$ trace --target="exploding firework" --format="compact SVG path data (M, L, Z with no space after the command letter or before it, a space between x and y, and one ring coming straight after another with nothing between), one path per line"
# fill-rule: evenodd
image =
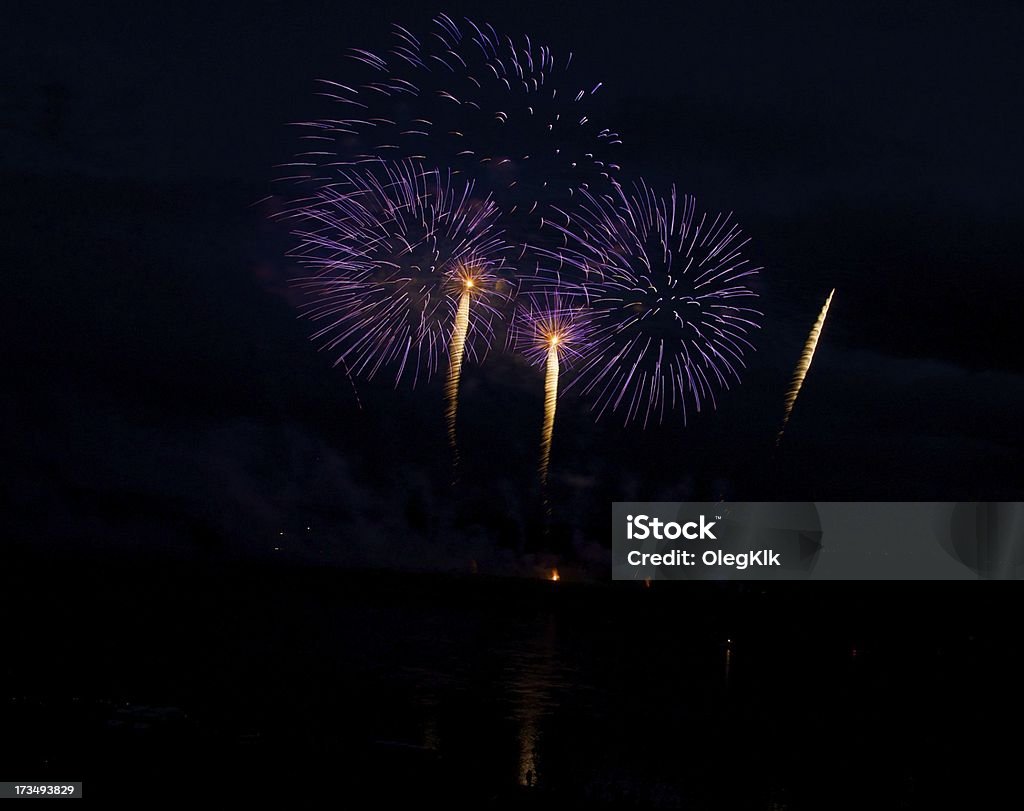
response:
M341 112L331 118L302 123L310 148L292 164L302 177L316 177L336 166L387 157L419 160L463 174L491 193L508 216L530 216L547 202L566 201L578 189L601 184L618 170L613 157L619 136L594 122L593 99L602 84L574 79L571 53L560 56L525 36L517 40L500 34L492 27L439 15L427 36L421 38L401 26L395 26L393 46L382 54L353 49L353 77L343 82L325 81L323 94L338 104Z
M395 385L408 375L414 383L437 372L448 358L450 399L456 397L463 356L481 358L492 342L501 300L507 296L508 284L499 276L508 246L496 226L498 211L492 200L475 196L473 183L411 162L379 162L339 170L333 182L314 185L311 193L288 208L282 217L288 220L299 243L293 254L307 271L296 283L306 295L305 315L319 325L312 336L352 374L370 379L387 369L393 369ZM449 417L454 421L455 407L449 402Z
M539 473L542 489L547 485L558 392L560 366L580 361L586 357L589 345L587 339L590 311L580 303L573 303L573 298L552 294L544 296L531 296L526 304L519 309L514 322L513 335L516 348L534 365L543 365L545 369L544 419L542 428Z
M564 237L565 248L543 253L560 261L585 289L593 315L593 341L599 350L588 354L579 371L578 380L584 394L594 397L597 416L621 410L625 423L641 419L645 427L653 416L661 422L667 409L682 408L684 423L690 402L697 411L717 405L717 391L739 381L745 352L753 349L747 334L759 326L760 312L748 306L757 295L749 285L761 270L742 256L748 242L729 214L697 214L694 197L677 195L674 187L666 200L641 182L629 193L616 184L614 194L598 196L582 190L572 208L559 209L559 220L547 223Z
M785 411L782 423L776 438L776 447L780 442L799 393L811 364L815 351L835 290L833 289L827 298L820 313L811 330L802 352L785 398Z

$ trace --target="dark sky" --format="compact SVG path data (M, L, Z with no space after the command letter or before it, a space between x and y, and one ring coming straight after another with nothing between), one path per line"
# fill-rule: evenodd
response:
M1024 7L1013 3L905 3L453 3L438 8L389 3L237 3L181 5L21 3L4 12L0 106L0 171L7 252L2 332L12 366L2 403L14 536L25 548L212 555L254 555L395 565L461 566L473 557L497 571L523 570L553 554L596 572L612 500L625 498L1020 499L1024 368L1020 351L1022 175L1019 42L1024 41ZM534 468L541 407L539 376L513 358L493 356L467 373L462 408L466 485L448 488L439 384L414 392L360 384L361 410L346 379L307 340L287 289L286 235L268 221L271 180L298 145L286 124L321 113L314 79L345 79L347 47L383 47L392 21L422 31L439 10L472 16L575 53L579 69L604 83L602 112L625 137L620 160L627 175L691 192L709 206L735 210L764 266L765 325L743 385L725 396L719 412L645 431L592 421L582 402L562 401L553 459L555 523L547 538L539 530ZM826 333L779 455L771 452L786 382L822 300L838 288Z

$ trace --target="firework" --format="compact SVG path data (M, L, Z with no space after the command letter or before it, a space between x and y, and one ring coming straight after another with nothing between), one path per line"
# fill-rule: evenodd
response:
M812 361L815 351L835 289L831 290L810 332L793 375L785 400L785 411L782 423L776 438L776 447L780 443L794 405Z
M542 486L546 486L547 482L557 398L559 368L558 349L558 336L553 336L550 340L546 362L545 391L545 411L542 435L540 472Z
M460 296L453 327L449 353L450 359L449 376L446 388L447 406L446 412L449 442L457 462L456 422L459 386L467 332L469 327L470 302L475 283L472 278L466 278Z
M677 196L674 186L668 198L661 198L641 181L629 193L616 184L613 194L598 196L583 189L572 208L558 209L559 218L546 224L564 238L565 248L543 253L561 262L562 270L575 274L586 293L593 315L593 340L600 350L590 354L579 369L578 380L583 392L593 398L598 416L621 410L625 424L639 419L645 427L652 418L662 421L667 409L681 408L685 423L690 403L697 411L717 405L717 392L739 381L746 351L754 349L747 335L759 326L760 312L748 306L757 295L750 285L761 269L742 256L748 241L729 214L698 214L693 196Z
M613 158L619 135L594 123L592 103L602 84L574 78L571 53L560 55L525 36L515 39L498 33L493 27L439 15L424 38L396 25L392 47L381 54L351 50L353 76L344 82L323 81L323 94L339 105L336 116L302 123L310 148L292 164L303 178L331 174L335 165L374 161L384 154L394 159L409 158L451 168L484 187L509 216L533 214L544 202L567 200L577 189L604 182L619 169Z
M318 325L312 337L352 374L369 379L392 368L395 384L410 376L413 384L439 371L447 357L454 398L463 357L480 358L490 346L501 299L507 295L507 287L499 275L508 246L496 226L498 211L492 200L475 196L473 183L409 161L379 162L339 170L333 183L315 184L308 196L297 201L282 215L291 225L299 244L293 254L307 271L296 283L308 298L303 312Z
M530 296L527 304L519 309L513 327L513 338L516 347L533 365L543 365L545 369L544 416L542 429L539 473L542 489L547 485L557 400L560 367L562 363L572 364L585 358L589 348L587 335L590 316L589 310L571 295L550 294Z

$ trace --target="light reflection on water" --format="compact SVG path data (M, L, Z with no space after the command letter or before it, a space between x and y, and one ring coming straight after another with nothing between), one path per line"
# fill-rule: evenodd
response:
M557 620L554 615L546 614L515 628L503 644L495 647L484 659L493 655L498 669L495 687L500 698L504 718L513 724L516 743L515 783L522 787L531 788L540 785L543 765L540 755L546 723L561 705L568 690L577 694L589 687L576 668L567 664L559 650L560 643ZM403 670L418 712L416 738L422 748L444 755L446 745L457 747L463 742L450 738L445 719L460 718L467 707L472 707L478 676L470 669L464 669L442 656L435 661L436 668L422 665ZM454 709L453 696L459 696L456 702L462 709Z
M507 677L505 688L511 703L511 717L517 724L519 759L517 772L519 786L534 787L540 780L540 764L538 750L541 740L541 722L558 707L556 692L565 682L563 675L564 669L557 655L557 629L554 617L548 616L537 638L528 642L522 650L507 652L510 657L504 669Z
M538 731L535 718L527 717L522 720L519 733L520 756L519 760L518 781L521 786L532 787L538 779L537 760Z
M613 635L577 615L525 610L508 616L463 614L443 626L429 618L405 632L401 649L401 690L412 702L412 714L399 710L390 718L395 738L423 748L441 773L461 774L482 787L501 786L535 796L584 796L621 798L624 802L663 808L707 800L709 787L723 768L717 758L705 755L743 730L737 756L744 762L760 762L750 752L775 751L762 739L777 735L777 726L765 720L764 699L769 685L775 695L786 695L800 685L776 678L777 665L757 671L758 659L745 638L741 670L737 639L720 632L693 632L660 620L652 627L672 630L658 635L639 625ZM764 766L763 783L728 789L727 795L759 795L761 809L786 807L785 780ZM816 653L793 648L784 663L811 659ZM380 689L388 690L386 675Z
M422 746L426 749L433 751L440 751L441 743L438 725L438 714L439 710L437 698L432 695L424 695L420 700L420 706L424 710L423 717Z
M512 725L516 746L506 756L514 755L515 763L507 762L505 774L519 786L526 789L550 786L552 764L545 762L544 749L564 745L564 741L551 739L553 718L570 700L573 710L598 717L618 712L620 708L592 701L607 690L590 680L595 674L579 669L566 634L560 634L559 619L555 614L542 614L515 627L501 629L509 635L484 656L498 666L491 683L499 700L501 716ZM447 666L439 659L438 668L422 667L407 673L415 682L415 701L419 710L418 737L422 748L444 755L446 746L461 748L465 730L449 729L451 717L473 716L480 672ZM701 673L711 680L713 669L719 668L717 679L726 688L732 679L735 663L733 639L726 639L721 645L716 667L713 642L708 645L706 664L691 675L700 683ZM657 679L658 661L663 653L651 655L652 678ZM670 713L679 713L682 706L673 700ZM606 774L597 779L610 779Z

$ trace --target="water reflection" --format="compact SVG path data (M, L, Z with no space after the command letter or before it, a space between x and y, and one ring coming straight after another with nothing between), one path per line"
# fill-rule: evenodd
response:
M539 748L542 741L542 723L558 706L556 691L563 682L562 674L564 669L557 655L557 626L553 616L548 616L536 636L519 650L513 652L506 669L508 676L506 687L511 703L511 717L517 724L518 754L517 783L525 787L537 786L541 778Z
M431 668L411 668L407 670L407 675L411 682L418 719L418 745L427 751L440 752L442 748L441 733L441 720L444 709L442 702L442 696L446 690L450 689L452 681L449 676Z
M436 697L432 695L420 696L419 704L423 711L422 730L422 745L426 750L440 751L440 737L438 723L439 706Z
M537 779L537 756L538 730L535 718L524 718L519 733L519 757L518 780L519 785L529 787L535 786Z

